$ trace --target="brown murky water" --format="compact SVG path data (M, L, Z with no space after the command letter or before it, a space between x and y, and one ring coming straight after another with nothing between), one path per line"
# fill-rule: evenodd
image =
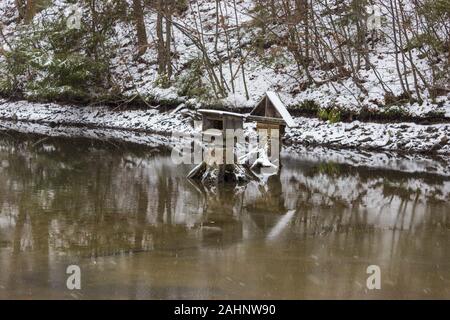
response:
M271 177L266 187L252 183L236 192L231 189L203 190L184 178L191 167L172 165L169 156L157 151L123 145L101 144L86 140L68 140L0 136L0 299L41 298L198 299L232 299L393 298L450 298L450 177L361 168L330 163L311 163L300 156L285 156L281 175ZM69 291L66 286L66 267L73 264L81 266L81 291ZM381 290L367 290L368 265L378 265L381 269Z

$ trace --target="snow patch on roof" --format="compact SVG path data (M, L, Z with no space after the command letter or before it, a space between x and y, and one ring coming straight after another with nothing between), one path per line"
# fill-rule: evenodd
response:
M297 126L294 120L288 111L283 103L275 92L269 91L266 94L278 112L286 123L288 127L295 127Z
M200 110L199 108L198 112L204 114L202 113L209 114L226 115L230 116L239 117L245 117L245 115L238 113L229 112L220 110L201 109Z

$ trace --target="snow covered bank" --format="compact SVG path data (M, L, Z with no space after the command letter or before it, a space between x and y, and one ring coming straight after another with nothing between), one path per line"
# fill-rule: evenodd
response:
M128 130L165 133L178 132L188 132L193 130L193 122L189 115L191 113L186 110L186 115L183 111L175 113L160 113L157 109L143 110L115 111L105 107L85 107L63 106L55 104L31 104L25 101L15 102L8 102L0 99L0 119L40 123L47 123L52 125L64 125L93 126L99 128L104 128Z
M299 124L298 128L288 129L284 138L285 145L293 147L304 145L314 145L350 149L386 151L399 151L409 153L426 153L444 156L450 156L450 124L420 125L409 123L385 124L356 122L348 123L332 123L310 118L297 117L293 119ZM101 129L112 129L129 130L139 132L153 132L166 134L177 133L194 133L195 112L181 106L171 112L160 112L156 109L146 110L115 111L106 107L80 107L64 106L53 104L32 104L25 102L10 102L0 100L0 120L18 121L15 126L20 127L22 122L49 124L53 129L48 130L58 130L57 126L83 126ZM246 126L247 133L254 130L254 126L250 124Z
M91 128L81 127L65 126L53 128L46 124L24 122L2 121L0 123L0 135L4 132L15 132L27 134L43 135L47 137L70 138L83 138L97 140L102 140L115 141L140 145L150 148L170 147L170 137L161 135L153 134L150 135L139 132L111 129Z
M287 161L301 165L320 164L333 164L384 170L396 172L403 172L409 174L441 177L450 177L450 156L433 157L416 154L400 154L392 152L375 152L343 149L341 150L316 146L306 146L298 145L285 146L282 151L283 163ZM0 121L0 135L11 132L42 135L50 137L69 138L83 138L106 141L113 143L130 143L144 146L150 149L149 153L158 152L162 148L171 148L176 145L176 141L169 136L126 130L66 126L52 127L47 124L11 121Z
M368 123L356 121L349 123L335 123L325 122L317 119L303 118L296 118L299 128L288 130L285 144L309 144L331 146L342 148L353 148L371 150L382 150L423 153L450 154L450 124L424 125L419 125L411 123L390 123L386 124L374 123Z

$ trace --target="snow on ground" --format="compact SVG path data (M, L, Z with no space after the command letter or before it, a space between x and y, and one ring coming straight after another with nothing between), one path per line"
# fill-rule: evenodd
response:
M332 123L310 118L296 117L297 128L288 128L284 140L287 145L293 144L322 145L338 147L377 150L412 152L416 153L427 152L445 155L450 154L450 141L448 136L450 131L450 124L420 125L412 123L398 123L388 124L355 122L349 123ZM54 104L31 104L25 101L17 102L9 102L2 100L0 104L0 119L9 120L14 120L62 125L80 125L129 130L166 133L192 133L194 129L193 112L186 108L177 108L177 112L160 112L156 109L144 110L114 111L105 107L82 107L62 106Z
M0 118L4 120L16 120L29 122L46 123L64 125L77 125L94 126L100 128L109 128L140 131L167 133L176 132L188 132L193 130L192 119L183 115L183 110L175 114L169 113L161 113L154 109L146 110L114 111L106 107L84 107L62 106L55 104L31 104L25 101L15 102L7 102L0 100Z
M9 131L31 134L41 135L50 137L73 138L84 138L98 140L102 140L117 141L135 144L143 145L150 148L170 147L171 143L170 137L154 134L144 134L137 132L127 131L115 129L88 128L82 127L65 126L56 128L52 128L48 124L44 124L24 122L20 122L2 121L0 124L0 131L6 132Z
M325 81L329 75L319 68L312 68L311 74L319 82L326 82L319 85L314 85L305 90L299 90L299 77L295 74L297 67L289 53L281 47L275 45L264 52L264 56L274 58L272 64L264 63L261 57L252 53L248 55L245 67L249 98L246 97L243 79L239 76L235 78L235 92L230 92L222 102L226 107L253 107L267 91L276 91L288 107L296 107L304 101L313 100L322 108L336 107L357 112L364 106L372 111L387 112L380 104L384 104L384 94L378 79L382 79L389 91L396 96L402 93L395 62L395 47L390 39L392 31L387 23L383 23L383 28L380 34L385 34L385 39L378 44L370 58L373 69L362 70L358 73L368 94L362 93L351 77L337 81ZM134 30L132 25L122 25L115 27L120 39L121 55L116 60L118 67L116 71L117 76L130 73L137 85L137 91L144 96L150 94L162 99L173 99L177 97L177 87L163 89L154 85L157 78L157 66L146 67L128 59L128 67L119 61L124 56L131 57ZM438 97L433 104L426 90L422 93L423 103L405 104L397 107L407 114L420 117L433 112L450 117L450 95ZM206 0L198 0L194 6L176 21L193 30L195 24L200 22L197 11L201 12L201 19L206 29L214 24L216 13L214 3ZM175 61L175 69L179 69L180 74L184 74L183 66L193 59L199 56L199 52L191 40L175 28L174 33L176 41L174 45L174 49L179 59ZM219 36L218 43L218 55L215 50L215 40L213 28L204 42L211 59L226 56L225 40ZM253 0L237 1L239 22L243 25L252 23L252 16L250 12L253 7ZM430 78L430 67L425 60L419 58L420 53L414 49L411 54L419 70ZM154 29L156 18L150 11L146 16L147 31L151 39L157 38ZM241 43L251 44L256 35L255 29L245 30L243 27ZM225 11L229 13L227 22L231 29L235 27L232 4L223 1ZM151 48L142 58L146 61L156 61L156 52ZM224 66L222 72L228 82L232 77L230 69ZM234 73L239 67L239 60L235 59L230 62ZM231 40L231 47L236 49L238 44L234 33ZM409 84L414 82L412 72L408 77ZM135 94L135 90L129 90L130 95ZM390 19L389 15L385 12L386 18ZM300 82L306 80L300 76ZM381 3L381 7L386 5Z
M326 122L316 119L296 117L298 128L287 129L286 140L286 144L313 144L349 148L354 148L372 150L382 150L412 152L418 153L423 152L434 152L438 154L450 154L450 124L424 125L420 125L412 123L389 123L385 124L377 123L368 123L356 121L349 123L334 123Z

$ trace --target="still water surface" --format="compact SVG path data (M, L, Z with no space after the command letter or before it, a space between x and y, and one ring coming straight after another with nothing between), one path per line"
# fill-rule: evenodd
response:
M191 167L173 165L168 154L160 150L83 140L0 135L0 299L33 298L204 299L236 299L387 298L450 298L450 177L433 174L418 174L308 161L300 155L284 155L281 175L271 177L265 186L251 183L237 191L229 188L206 190L184 178ZM80 266L82 273L82 291L69 291L66 287L66 267L72 264ZM381 290L366 290L366 267L377 264L382 270Z

